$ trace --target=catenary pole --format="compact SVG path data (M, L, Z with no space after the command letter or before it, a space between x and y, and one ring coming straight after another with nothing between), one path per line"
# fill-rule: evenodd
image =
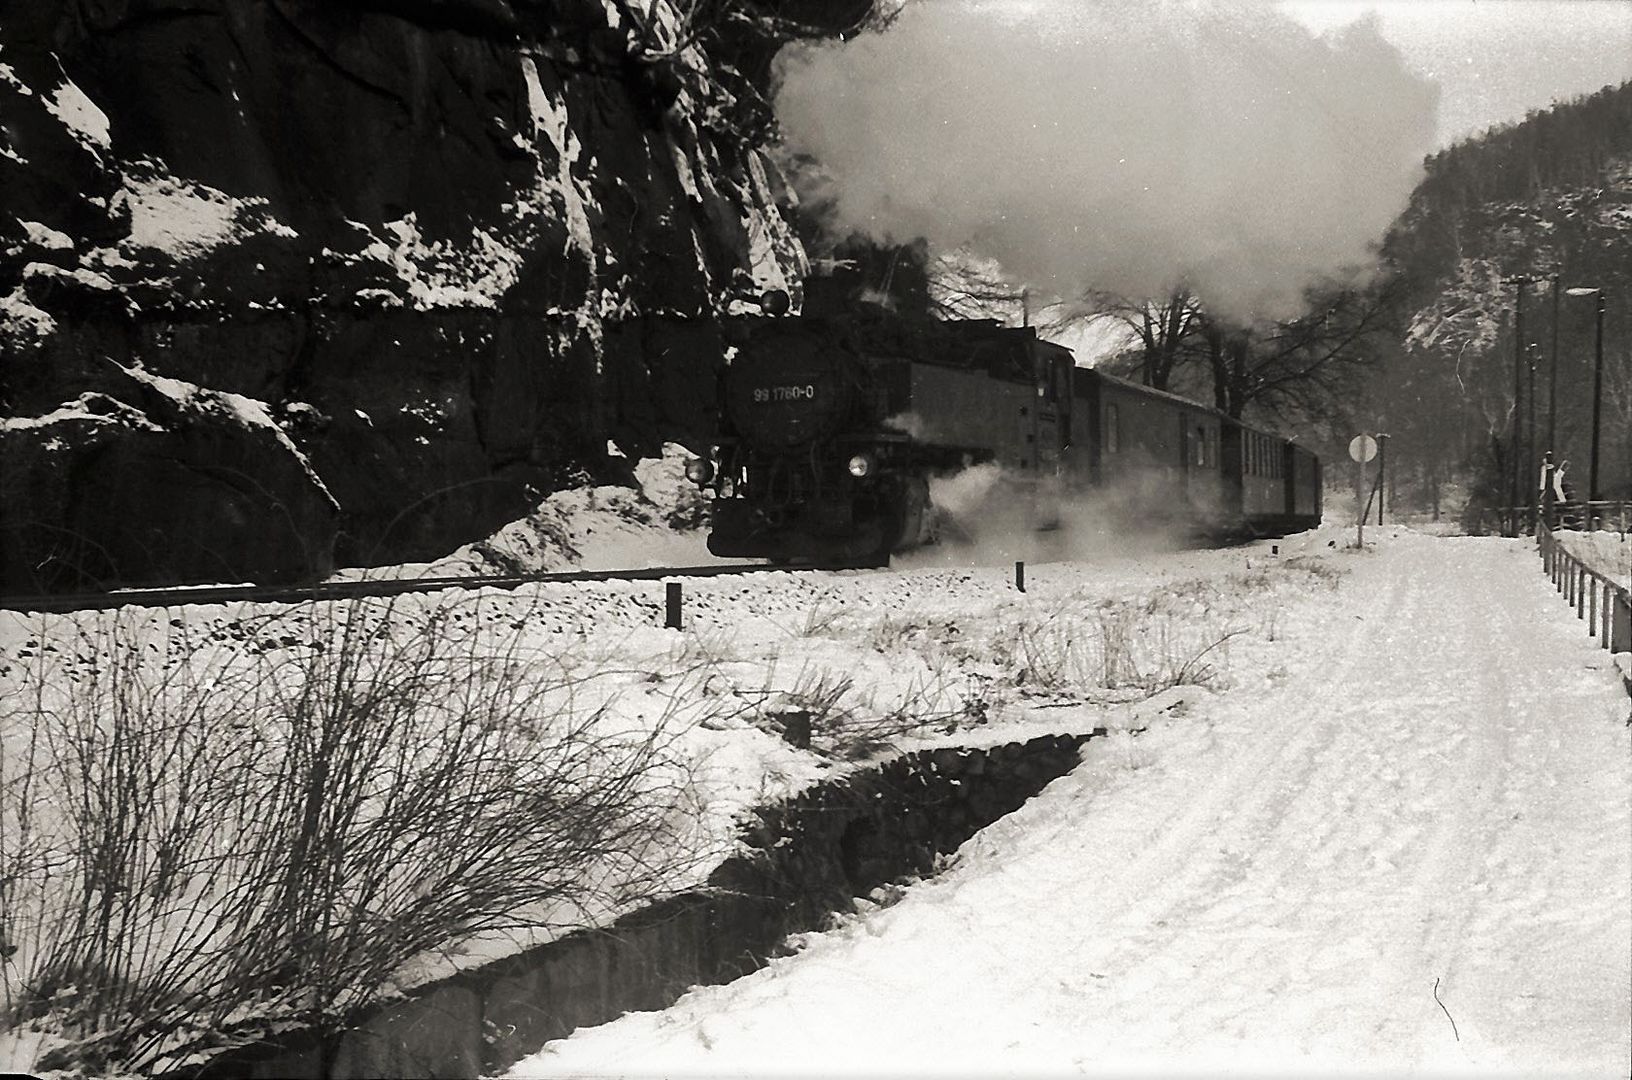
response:
M1603 331L1606 301L1605 292L1600 288L1596 301L1595 346L1591 448L1589 462L1589 501L1599 500L1600 427L1603 367Z
M1516 294L1512 435L1509 451L1510 496L1509 505L1515 517L1512 534L1517 535L1517 509L1519 505L1520 481L1519 463L1522 377L1524 354L1524 288L1529 279L1515 278Z
M1551 283L1553 304L1549 384L1549 396L1546 443L1545 450L1550 454L1556 454L1557 383L1559 359L1559 336L1561 292L1559 275L1555 273L1550 279Z

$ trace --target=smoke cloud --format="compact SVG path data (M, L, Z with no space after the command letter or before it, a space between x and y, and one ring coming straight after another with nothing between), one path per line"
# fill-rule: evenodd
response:
M1039 563L1072 560L1092 560L1128 552L1128 537L1137 535L1139 552L1171 551L1195 546L1206 535L1186 507L1182 491L1165 471L1154 466L1125 471L1115 482L1090 489L1077 485L1036 490L1035 478L1007 471L994 463L982 463L953 474L930 478L930 496L938 517L938 543L897 554L891 561L898 567L945 566L1002 566L1016 559Z
M969 247L1038 289L1066 298L1090 287L1142 298L1185 283L1222 315L1284 317L1298 312L1304 287L1373 262L1372 247L1405 205L1434 139L1438 87L1410 72L1371 20L1319 38L1265 3L1032 0L923 0L908 4L891 27L840 42L784 50L775 105L789 150L815 160L806 191L831 214L832 231L896 242L922 237L941 249Z

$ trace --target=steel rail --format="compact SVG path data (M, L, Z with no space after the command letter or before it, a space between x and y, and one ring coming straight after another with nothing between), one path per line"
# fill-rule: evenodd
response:
M779 565L760 563L734 563L697 566L541 573L537 574L364 579L297 585L217 585L126 589L94 593L71 593L25 596L0 596L0 609L24 612L55 613L117 609L124 606L157 607L238 602L287 603L385 597L459 589L499 588L512 590L530 584L629 580L633 581L742 575L766 572L857 569L848 565Z

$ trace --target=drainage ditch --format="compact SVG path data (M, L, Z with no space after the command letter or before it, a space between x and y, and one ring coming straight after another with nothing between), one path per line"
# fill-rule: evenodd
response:
M707 888L661 901L602 929L581 932L415 991L410 997L376 1006L339 1037L294 1035L221 1054L202 1066L170 1074L165 1080L224 1080L229 1077L260 1078L472 1077L497 1073L577 1028L611 1021L626 1012L664 1009L694 985L724 983L753 971L779 952L789 935L811 930L884 883L932 872L937 856L950 853L980 829L1006 815L1079 763L1078 748L1093 735L1055 735L983 749L943 748L912 753L816 786L792 798L757 810L743 832L747 850L716 867Z

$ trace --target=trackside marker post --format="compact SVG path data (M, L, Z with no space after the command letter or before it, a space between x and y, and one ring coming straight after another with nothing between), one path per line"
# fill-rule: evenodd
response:
M671 629L681 629L682 617L682 586L680 582L675 581L666 583L666 616L665 627Z

